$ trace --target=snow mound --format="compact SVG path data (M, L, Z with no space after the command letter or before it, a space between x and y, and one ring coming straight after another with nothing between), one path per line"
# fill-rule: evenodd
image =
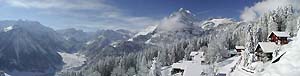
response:
M7 31L13 30L13 26L9 26L5 28L3 28L4 32L9 32Z

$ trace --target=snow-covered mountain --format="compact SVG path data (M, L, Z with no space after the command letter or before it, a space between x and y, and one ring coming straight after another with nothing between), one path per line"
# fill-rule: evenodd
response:
M94 38L93 38L85 43L86 44L81 50L89 54L96 55L94 54L99 54L94 52L100 52L100 50L107 48L114 48L116 47L124 41L125 41L132 37L133 35L133 33L129 31L120 29L121 30L99 30L94 34Z
M95 33L93 32L85 32L85 31L73 28L71 28L67 29L57 30L57 31L61 36L62 37L63 37L66 43L67 52L76 52L86 45L87 42L93 39L94 39L95 35Z
M20 20L18 21L0 21L0 26L3 30L0 34L0 69L5 71L5 72L9 73L13 71L35 72L45 72L45 73L53 71L54 71L61 68L59 67L63 64L61 56L56 52L64 49L62 38L52 29L44 26L39 23L40 22L30 21L26 21Z
M201 36L203 33L203 29L198 26L198 20L196 19L194 14L193 14L188 10L181 8L179 10L173 13L169 16L165 18L158 24L154 26L150 26L143 31L137 34L131 39L128 41L133 41L147 43L159 44L162 43L172 43L174 40L187 39L198 36Z

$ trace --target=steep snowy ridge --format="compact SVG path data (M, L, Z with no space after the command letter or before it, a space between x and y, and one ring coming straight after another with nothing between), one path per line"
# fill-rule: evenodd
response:
M32 21L0 21L0 26L6 26L7 28L7 32L0 32L0 57L0 69L3 70L9 74L14 72L11 71L30 72L34 72L49 73L52 71L52 74L54 70L59 69L62 64L61 56L56 52L61 50L64 49L62 38L52 29L42 25L38 22ZM9 27L12 26L14 27Z
M146 35L150 33L154 32L158 25L154 25L156 26L151 26L145 27L147 28L143 30L134 35L133 38L130 38L128 41L133 41L133 39L134 38L140 35Z
M221 25L230 24L228 23L233 23L232 19L224 18L221 18L217 19L213 19L206 21L204 21L201 25L203 26L200 26L204 29L209 29L220 26Z
M164 42L165 43L171 43L174 41L172 40L181 39L186 39L191 38L197 36L201 36L202 32L202 28L201 28L196 24L198 20L196 19L194 14L190 11L182 8L181 7L178 11L171 13L171 15L161 20L160 23L154 26L151 26L147 28L143 31L137 34L132 38L127 41L132 41L149 44L159 44Z
M181 30L193 28L195 26L194 23L194 22L198 20L194 17L196 16L194 15L188 10L181 8L176 12L172 13L169 17L164 18L159 24L157 28L157 32L173 31L181 31Z

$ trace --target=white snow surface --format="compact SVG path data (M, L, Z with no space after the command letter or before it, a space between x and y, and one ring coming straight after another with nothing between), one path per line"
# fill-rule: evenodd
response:
M7 31L13 30L13 26L9 26L5 28L3 28L4 32L9 32Z
M190 56L195 56L199 54L199 52L192 52L191 51Z
M245 49L245 47L243 46L235 46L236 49Z
M192 63L194 64L190 64L190 65L186 67L188 68L184 71L183 76L201 76L201 74L205 74L203 75L207 74L206 75L209 73L212 73L213 71L212 67L209 65L201 65L201 63Z
M133 38L128 39L130 40L126 40L129 41L133 41L133 39L134 38L140 35L147 35L147 34L152 32L156 29L158 25L153 25L155 26L149 26L147 27L143 30L134 35Z
M220 67L219 69L218 67L218 72L221 73L229 74L236 66L236 65L239 61L241 57L242 56L237 56L230 58L223 61L217 64L219 68Z
M198 54L195 54L195 55L192 60L193 61L189 61L183 60L176 63L173 63L172 68L177 68L184 69L184 71L183 76L201 76L201 74L207 75L209 76L213 74L213 69L211 65L203 64L200 62L204 60L203 52L198 52ZM195 51L194 53L196 53Z
M286 54L282 56L282 58L276 63L271 64L271 65L266 67L266 70L260 75L265 76L299 76L300 74L300 64L299 66L300 62L299 60L300 58L300 48L299 50L300 44L300 32L299 30L297 35L298 35L295 39L294 41L290 42L287 46L282 49L284 51L286 51Z
M140 32L135 35L134 37L141 35L147 35L149 33L153 32L156 28L158 25L153 25L155 26L148 26L147 28Z
M83 65L83 63L84 65L86 60L85 56L78 53L74 53L70 54L71 53L57 52L62 56L63 60L63 62L66 64L63 66L63 70L69 70L75 67L79 67Z
M4 76L12 76L6 73L4 73Z
M206 23L214 23L214 25L212 26L208 25L204 26L202 26L202 28L209 27L217 27L221 24L224 24L233 23L232 19L226 18L221 18L219 19L214 19L206 21L204 21L202 25L204 25Z
M270 38L270 36L273 32L276 36L281 37L290 37L289 32L282 32L276 31L272 31L272 32L269 36Z
M271 42L259 42L258 45L262 48L263 52L267 53L268 52L274 52L274 51L279 49L279 46L275 44L277 43ZM257 45L256 49L258 47Z

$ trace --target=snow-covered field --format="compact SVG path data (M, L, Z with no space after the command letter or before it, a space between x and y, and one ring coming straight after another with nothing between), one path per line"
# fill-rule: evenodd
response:
M203 52L192 52L194 53L198 53L192 56L194 56L191 61L183 60L180 61L176 63L173 63L173 65L171 67L166 70L162 70L163 76L165 76L170 75L172 68L179 68L184 69L184 71L182 75L185 76L200 76L205 75L203 76L209 75L207 76L212 76L214 75L213 70L214 72L213 67L212 65L202 64L202 61L204 61L204 57ZM177 75L182 76L179 74L175 74L175 76L179 76ZM165 73L170 73L168 74Z
M66 64L63 66L63 70L69 70L75 67L79 67L83 65L83 63L84 65L86 60L85 56L78 53L74 53L70 54L71 53L57 52L62 56L63 60L63 62Z

